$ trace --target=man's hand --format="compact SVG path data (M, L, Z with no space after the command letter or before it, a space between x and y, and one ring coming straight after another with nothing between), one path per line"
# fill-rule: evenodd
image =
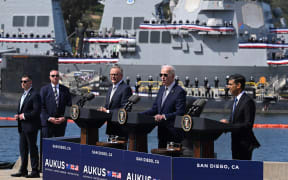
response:
M165 119L165 115L162 115L158 114L154 116L155 121L158 122L159 122Z
M101 111L107 113L107 109L105 107L101 107L96 110Z
M19 115L17 114L15 114L14 117L16 120L19 120Z
M220 122L228 124L226 123L229 123L227 119L221 119Z

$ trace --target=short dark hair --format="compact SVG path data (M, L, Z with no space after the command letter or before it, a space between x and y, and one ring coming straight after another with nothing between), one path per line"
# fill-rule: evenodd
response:
M237 84L240 83L241 85L241 89L244 90L245 88L245 84L246 80L244 76L239 74L233 74L235 75L231 75L229 78L229 80L235 80L233 81Z
M116 68L118 68L123 76L123 69L120 65L116 64L114 64L111 68L111 69Z
M27 74L24 74L24 76L23 74L21 78L26 78L26 77L30 80L32 80L32 76Z

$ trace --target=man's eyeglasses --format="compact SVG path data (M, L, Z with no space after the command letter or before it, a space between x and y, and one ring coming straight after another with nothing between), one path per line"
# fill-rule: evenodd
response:
M159 75L160 77L165 76L163 77L168 77L168 74L164 74L160 73Z
M59 77L59 75L49 75L52 77Z
M24 84L30 81L28 80L21 80L20 83L24 83Z
M110 76L118 76L118 74L110 74Z

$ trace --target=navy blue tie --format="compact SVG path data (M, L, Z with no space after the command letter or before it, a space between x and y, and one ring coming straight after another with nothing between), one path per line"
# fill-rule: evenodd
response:
M232 119L231 117L232 121L233 123L234 115L234 111L235 111L238 99L236 98L235 97L232 111Z

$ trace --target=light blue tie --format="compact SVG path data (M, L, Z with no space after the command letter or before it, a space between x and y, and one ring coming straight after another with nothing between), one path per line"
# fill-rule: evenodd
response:
M235 97L232 111L232 119L231 117L233 123L234 117L234 112L237 105L237 103L238 99L236 98Z

